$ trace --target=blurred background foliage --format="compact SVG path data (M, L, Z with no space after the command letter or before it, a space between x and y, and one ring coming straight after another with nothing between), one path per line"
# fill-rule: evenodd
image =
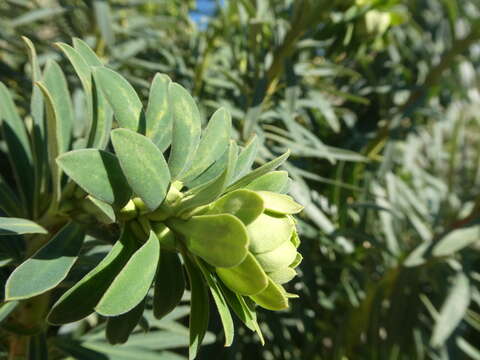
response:
M81 87L68 62L52 44L57 41L70 43L73 36L86 40L109 66L119 71L145 95L155 72L165 73L191 91L199 103L205 119L221 104L232 112L237 139L247 142L254 133L263 140L258 165L288 149L293 152L285 167L293 179L291 194L305 206L300 222L304 260L291 290L301 295L287 312L273 314L263 310L260 315L267 342L264 347L248 330L240 327L233 347L223 347L219 319L211 318L211 337L200 353L200 359L480 359L479 217L480 203L480 99L478 72L480 64L480 1L472 0L248 0L208 2L209 18L202 21L203 1L167 0L3 0L0 4L0 80L17 93L16 104L27 113L31 91L31 71L21 35L29 37L36 46L41 66L50 58L59 62L68 77L78 123L85 117ZM169 348L182 349L184 332L181 318L186 312L158 326L147 336L138 331L136 343L114 348L95 341L95 334L104 331L100 322L63 330L63 335L52 339L60 358L66 354L79 359L138 359L142 351L156 351L158 360L183 358L173 352L157 352ZM0 245L2 260L16 246L6 241ZM0 158L1 170L9 168L3 152ZM1 262L4 277L8 272L8 261Z

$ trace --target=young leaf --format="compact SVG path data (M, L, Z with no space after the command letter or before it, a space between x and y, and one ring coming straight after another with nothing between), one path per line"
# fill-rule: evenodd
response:
M155 210L163 201L166 195L170 182L170 175L168 167L162 153L151 140L144 136L127 129L117 129L111 132L112 143L119 160L122 169L132 189L145 203L150 210Z
M263 199L258 194L252 191L243 189L239 189L224 195L213 203L208 210L208 214L224 214L224 213L233 215L242 221L246 225L250 224L253 221L264 212Z
M107 256L93 269L71 288L64 293L52 308L48 316L49 323L58 325L80 320L89 315L93 312L95 307L116 276L125 265L135 251L135 240L132 236L128 228L123 231L121 238L115 244Z
M171 151L168 163L173 181L177 179L188 169L194 158L200 139L201 127L200 114L194 100L188 92L180 85L172 82L169 86L169 102L171 106L173 121L172 140Z
M201 275L197 268L190 260L187 256L183 256L189 278L191 293L191 306L189 322L190 341L189 342L189 360L193 360L196 356L204 337L208 326L209 316L209 300L207 288Z
M89 45L79 38L73 38L73 46L76 51L80 54L85 61L85 62L91 66L103 66L103 65L102 61L98 58L94 51L89 47Z
M69 176L81 187L88 193L96 198L114 206L121 207L127 203L131 195L131 191L126 178L124 176L118 160L113 154L101 150L93 149L82 149L68 152L60 156L57 160L57 162L63 170Z
M227 188L227 191L232 191L246 186L252 182L252 181L269 172L276 169L279 166L287 159L290 153L288 150L286 153L257 168L235 182Z
M213 273L211 273L207 267L201 263L201 259L196 262L202 272L205 279L206 280L220 316L225 336L225 346L227 347L231 345L233 341L234 337L234 326L233 322L227 302L218 282Z
M229 214L222 214L218 215L208 215L194 216L186 221L175 219L168 220L168 225L174 230L184 236L187 248L194 254L201 257L208 263L216 267L232 267L241 263L247 255L249 240L245 227L240 220Z
M159 264L155 281L153 304L153 310L154 316L158 319L160 319L172 311L177 306L181 299L185 289L185 279L182 265L178 256L175 252L165 251L161 251Z
M295 214L303 210L303 206L295 202L290 196L276 193L268 191L258 191L257 193L262 197L266 211L281 215L291 214Z
M281 286L269 279L269 283L266 289L259 293L249 297L253 300L260 306L266 309L275 311L282 310L288 308L288 299L285 292Z
M57 286L67 275L76 260L84 239L84 233L80 226L72 222L63 227L48 243L37 251L32 257L28 259L15 269L9 277L5 286L5 296L7 300L23 299L38 295Z
M259 177L246 186L244 188L256 191L267 191L279 193L283 191L288 184L289 180L288 173L285 171L273 171Z
M34 233L43 234L49 233L41 226L32 221L27 219L6 217L0 217L0 235L6 235L29 234L36 234Z
M151 231L148 239L143 246L136 251L124 267L115 278L95 308L98 313L105 316L116 316L127 312L135 307L146 295L151 285L156 272L160 253L160 243L156 235Z
M161 151L165 151L171 142L172 134L172 115L168 100L168 89L171 82L170 78L166 75L157 73L154 78L151 85L146 114L146 134Z
M142 113L142 104L137 94L131 85L120 75L116 72L105 67L96 67L93 72L95 81L102 89L105 96L113 110L116 119L120 126L135 131L141 130L142 124L140 124Z
M231 115L223 108L219 108L212 116L203 135L195 155L192 165L180 178L181 181L187 182L194 179L216 161L225 151L229 145L229 143L231 132Z
M126 343L131 333L139 322L145 308L146 296L139 304L132 309L126 313L122 314L118 316L108 318L105 333L107 339L111 345L120 344Z

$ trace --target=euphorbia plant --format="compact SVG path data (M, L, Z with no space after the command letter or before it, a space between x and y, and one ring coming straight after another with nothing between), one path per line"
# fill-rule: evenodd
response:
M288 309L288 298L295 296L285 291L283 285L294 277L302 256L297 252L299 242L293 216L303 209L286 194L289 182L288 173L274 170L288 157L287 153L251 171L257 149L257 138L252 138L243 148L231 139L231 119L227 110L221 108L213 114L202 134L200 114L193 99L185 89L162 74L157 74L152 81L147 107L143 105L134 89L122 76L106 67L83 41L74 38L73 47L62 43L56 45L68 57L83 86L86 125L82 128L75 117L66 80L60 67L51 60L41 72L33 45L25 38L31 56L34 85L30 113L22 120L6 87L0 85L0 99L3 136L16 178L14 189L2 181L0 232L4 235L24 235L27 245L24 258L11 272L5 285L5 302L11 304L11 322L25 334L31 335L46 331L48 326L75 322L95 313L107 318L106 335L110 343L124 343L141 319L145 307L153 307L154 316L161 319L179 304L186 287L191 290L190 339L190 358L194 358L208 326L210 293L218 309L224 329L226 346L233 342L233 323L230 310L234 311L245 324L261 336L255 313L256 304L270 310ZM97 239L113 244L107 256L62 293L56 289L65 281L86 246L94 246ZM153 285L153 302L146 301Z

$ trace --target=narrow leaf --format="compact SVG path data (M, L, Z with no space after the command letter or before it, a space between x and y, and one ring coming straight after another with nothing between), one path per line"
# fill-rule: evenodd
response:
M106 337L110 344L121 344L125 343L136 326L139 322L145 308L146 296L140 303L128 312L118 316L108 318L107 322L106 331Z
M28 234L46 234L47 232L43 227L30 220L26 219L18 218L4 217L0 217L0 235L5 235Z

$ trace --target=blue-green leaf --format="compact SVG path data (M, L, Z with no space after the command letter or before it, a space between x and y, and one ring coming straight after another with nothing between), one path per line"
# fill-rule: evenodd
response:
M15 269L8 279L5 288L5 296L8 300L29 298L45 292L57 286L67 275L76 260L84 239L84 233L80 226L74 223L69 223L62 228L48 243L37 251L32 257L28 259Z
M46 234L47 232L43 227L30 220L21 218L4 217L0 217L0 235L5 235L28 234Z

